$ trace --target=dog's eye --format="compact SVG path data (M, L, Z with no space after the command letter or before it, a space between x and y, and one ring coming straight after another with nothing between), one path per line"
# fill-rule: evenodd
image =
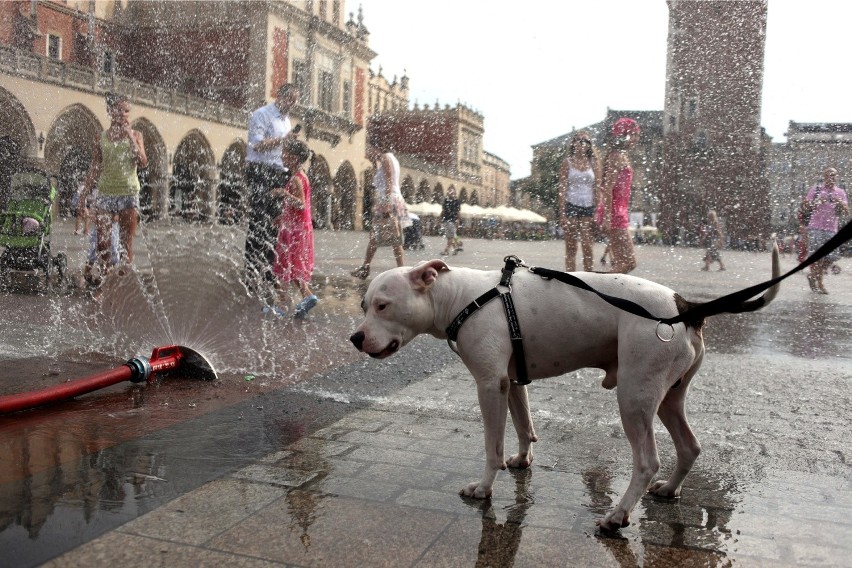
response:
M379 311L380 312L385 310L388 306L388 304L384 303L380 303L378 304L377 305L377 311Z

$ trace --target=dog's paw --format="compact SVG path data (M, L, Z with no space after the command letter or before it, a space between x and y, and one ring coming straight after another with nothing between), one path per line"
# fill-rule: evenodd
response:
M674 487L667 480L660 480L651 484L648 490L649 493L655 496L663 498L670 498L672 499L680 497L681 493L681 486Z
M462 488L459 492L461 496L479 499L486 499L491 497L492 493L492 488L482 488L479 482L473 482Z
M596 524L601 532L605 534L613 534L618 532L621 528L629 526L630 523L628 515L618 515L613 511L602 519L596 521Z
M533 461L533 457L531 452L525 454L517 454L510 457L506 462L508 467L512 468L521 469L525 469L530 467Z

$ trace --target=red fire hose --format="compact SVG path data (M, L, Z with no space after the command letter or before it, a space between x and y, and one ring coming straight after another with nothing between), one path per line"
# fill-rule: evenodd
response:
M11 413L71 398L128 380L135 383L146 381L152 382L155 374L165 373L179 369L181 376L211 380L217 379L216 372L207 360L197 352L187 347L173 345L155 348L150 359L140 356L131 359L121 367L84 378L32 392L4 396L0 397L0 414Z

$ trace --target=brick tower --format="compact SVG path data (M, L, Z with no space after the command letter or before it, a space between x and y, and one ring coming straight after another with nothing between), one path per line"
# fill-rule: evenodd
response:
M707 215L708 210L715 209L722 219L733 246L752 246L768 236L770 216L762 129L760 124L767 8L765 0L668 0L669 22L666 89L663 126L664 142L661 197L663 204L659 226L668 240L693 240L698 225Z

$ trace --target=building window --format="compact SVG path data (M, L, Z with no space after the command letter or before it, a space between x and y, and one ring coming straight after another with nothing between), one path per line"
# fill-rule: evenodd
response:
M686 110L687 114L687 118L692 119L696 117L698 113L698 100L693 98L687 100L687 108Z
M335 25L340 26L341 22L341 0L333 0L332 7L332 21Z
M320 109L330 112L334 112L335 108L334 107L334 76L331 72L321 70L319 73L318 95L319 101L318 101Z
M58 60L62 60L62 44L61 37L57 35L53 34L47 34L47 56L52 59Z
M343 105L342 110L346 117L352 117L352 84L348 81L344 81L343 86L342 101Z
M112 75L114 72L114 54L110 51L105 51L103 55L103 63L102 72L106 75Z
M294 60L293 65L293 81L300 93L300 104L307 107L310 103L310 91L309 72L306 63L303 61Z

